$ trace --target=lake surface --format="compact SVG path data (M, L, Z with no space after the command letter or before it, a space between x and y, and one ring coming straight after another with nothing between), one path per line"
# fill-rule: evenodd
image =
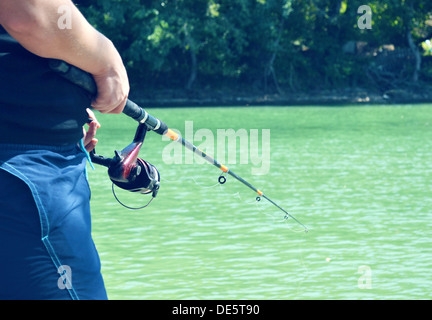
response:
M258 188L308 227L308 233L292 219L284 220L284 213L264 199L257 202L255 193L231 177L222 186L217 182L221 171L213 166L190 157L188 150L181 152L170 142L153 133L148 134L140 156L157 167L162 177L160 193L147 209L134 211L126 209L117 203L113 196L105 168L101 167L88 171L92 192L93 236L102 261L102 270L110 299L261 299L432 299L432 105L395 105L393 106L180 108L148 109L151 114L163 120L172 128L178 129L186 139L214 154L226 154L221 162ZM98 133L97 153L112 157L114 149L121 149L132 141L137 123L123 115L97 115L102 126ZM144 205L150 198L116 189L117 196L129 206ZM219 133L229 133L228 128L239 134L235 153Z

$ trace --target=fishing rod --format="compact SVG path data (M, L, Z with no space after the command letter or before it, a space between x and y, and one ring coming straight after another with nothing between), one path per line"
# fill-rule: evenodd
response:
M132 191L146 193L153 192L153 199L159 188L159 182L160 178L156 169L152 165L137 157L140 148L144 140L146 132L150 130L167 137L173 141L180 143L186 148L205 159L208 162L218 168L224 173L228 174L252 190L257 194L256 200L260 201L262 197L286 214L284 220L290 218L303 227L305 232L308 232L308 228L291 214L275 202L268 197L260 190L238 175L226 166L215 159L182 137L171 129L163 122L157 118L151 115L142 108L132 101L128 99L123 111L123 113L137 121L139 125L133 142L121 152L116 152L116 156L112 159L102 157L98 156L93 153L92 158L97 163L108 167L111 180L120 187ZM97 88L93 78L90 74L61 60L55 60L51 59L49 63L50 68L55 71L68 80L84 89L94 97L97 92ZM154 175L150 176L146 170L147 175L143 175L146 179L146 188L129 186L135 181L134 174L124 174L128 170L133 173L139 171L144 172L142 167L153 169ZM222 174L218 180L220 184L226 183L226 178ZM117 169L113 170L113 163ZM156 186L156 190L152 189L152 186ZM149 186L147 181L148 179L151 186Z

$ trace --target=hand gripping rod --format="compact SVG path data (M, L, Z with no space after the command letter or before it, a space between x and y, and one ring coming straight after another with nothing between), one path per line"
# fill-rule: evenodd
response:
M97 92L97 88L93 77L88 73L63 61L51 59L49 61L49 65L51 69L57 72L63 77L89 92L92 96L96 96ZM154 131L161 135L164 135L168 129L167 125L158 119L149 114L142 108L132 101L128 99L123 111L123 113L139 122L144 123L148 126L149 129Z

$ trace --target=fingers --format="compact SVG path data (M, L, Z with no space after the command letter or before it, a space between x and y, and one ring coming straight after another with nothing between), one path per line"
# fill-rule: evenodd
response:
M87 152L91 152L95 147L98 141L95 137L98 128L99 129L100 128L100 124L96 118L92 110L88 109L87 110L87 114L88 112L90 122L88 124L89 129L88 127L87 133L84 127L83 128L83 137L84 135L83 142L84 146L87 151Z
M110 70L98 75L93 75L98 91L98 95L92 103L92 107L102 113L113 113L117 114L122 112L126 104L130 88L126 71L122 64L119 68Z
M95 122L97 124L97 128L95 129L99 129L101 125L100 124L97 119L93 111L89 108L86 109L86 110L88 114L89 118L91 121L88 123L93 122Z
M118 114L122 113L127 102L128 97L126 95L117 106L116 104L112 105L102 104L102 107L101 107L96 104L96 106L92 106L96 109L97 108L102 113Z
M122 113L127 101L127 97L125 97L118 101L120 101L120 103L108 103L103 101L103 99L97 99L92 103L92 107L102 113L107 114L105 113L114 114L118 114Z
M90 151L94 150L95 147L98 142L98 140L96 139L92 139L86 146L85 144L85 148L87 152L92 152Z
M98 139L94 138L90 139L89 140L84 142L84 147L88 153L89 152L90 152L95 149L96 146L98 142Z

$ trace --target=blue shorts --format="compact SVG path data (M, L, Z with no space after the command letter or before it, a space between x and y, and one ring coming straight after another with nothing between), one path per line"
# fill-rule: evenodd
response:
M86 175L86 155L77 146L55 147L0 144L0 299L58 300L63 299L89 299L106 300L107 296L101 272L100 260L91 235L90 198L90 190Z

